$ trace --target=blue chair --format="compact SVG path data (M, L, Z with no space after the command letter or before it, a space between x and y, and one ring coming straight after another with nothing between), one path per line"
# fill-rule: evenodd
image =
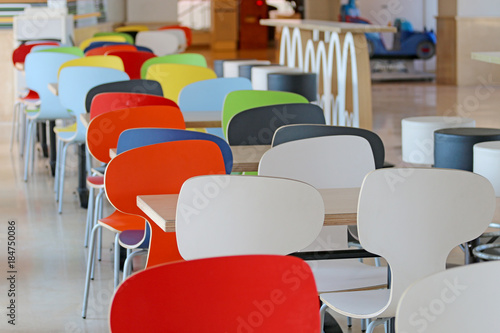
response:
M84 53L85 53L95 48L112 45L130 45L129 43L121 42L100 41L99 41L95 41L97 42L92 42L88 47L84 49ZM153 53L153 51L149 48L141 46L135 45L138 51L143 51Z
M183 88L179 95L178 105L183 112L196 111L218 111L222 111L225 97L229 93L238 90L252 90L251 81L245 78L237 77L239 78L220 78L200 81L190 84ZM207 132L218 136L224 138L224 136L221 128L208 128Z
M117 150L117 154L136 148L159 143L184 140L207 140L215 142L221 150L224 160L227 174L231 173L233 162L233 158L231 150L226 141L219 137L214 135L201 132L175 129L159 128L137 128L127 130L121 133L118 141ZM125 262L123 279L125 280L129 273L133 257L146 252L149 245L150 229L146 222L146 230L130 230L122 231L119 235L119 243L122 247L127 248L129 253ZM141 249L140 251L130 252L133 249Z
M41 102L39 110L26 112L28 129L26 135L24 180L27 182L30 159L31 161L33 170L36 122L44 122L48 120L65 119L69 119L73 117L60 102L58 97L53 94L48 88L48 83L57 82L58 68L67 61L78 58L77 56L69 54L45 52L32 52L26 57L25 64L25 74L27 87L35 91L39 94Z
M86 96L89 90L98 85L111 82L128 80L129 78L125 72L119 70L102 67L77 66L73 67L66 67L61 70L59 78L59 96L61 104L67 109L71 110L76 119L76 132L66 132L62 131L57 133L58 142L59 142L56 167L56 186L58 186L57 196L59 204L58 212L62 212L65 167L67 148L72 144L81 143L85 143L86 133L86 127L81 123L80 114L87 112L85 106ZM87 168L90 172L90 159L87 155Z

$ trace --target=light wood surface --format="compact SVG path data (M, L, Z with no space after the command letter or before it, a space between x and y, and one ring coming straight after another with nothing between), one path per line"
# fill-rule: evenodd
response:
M321 189L319 191L323 198L325 205L325 218L324 225L355 225L357 217L357 205L360 188L352 188L350 189ZM175 225L176 207L178 198L178 194L169 194L165 195L149 195L137 197L137 206L143 211L163 230L167 232L175 232Z
M312 20L290 19L260 19L260 24L268 26L282 27L287 26L292 28L296 27L302 30L312 30L327 31L341 33L348 33L346 32L357 33L382 32L397 32L397 28L390 26L383 26L367 24L361 24L330 21Z
M48 89L55 95L58 96L58 83L49 83L48 85Z
M496 64L500 64L500 52L473 52L470 57L474 60L476 60L488 63Z

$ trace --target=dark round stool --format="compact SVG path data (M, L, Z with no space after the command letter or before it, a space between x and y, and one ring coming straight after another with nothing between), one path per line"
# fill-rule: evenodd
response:
M314 73L292 72L282 72L278 73L272 73L268 74L268 90L283 91L296 93L301 95L308 99L309 102L316 101L318 100L317 75Z
M255 67L274 66L279 66L279 64L250 64L246 65L243 65L239 66L239 77L244 77L250 80L252 79L252 74L251 76L252 68Z
M434 167L439 168L446 168L473 171L473 147L476 143L488 141L496 141L500 140L500 129L486 128L447 128L438 130L434 132Z

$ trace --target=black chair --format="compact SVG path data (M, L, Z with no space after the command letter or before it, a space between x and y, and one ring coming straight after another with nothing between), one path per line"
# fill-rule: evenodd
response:
M292 92L299 94L307 98L309 102L318 101L318 79L316 73L287 72L281 72L279 73L272 73L268 74L268 90Z
M89 90L86 97L86 111L90 113L90 108L92 100L97 94L108 92L121 92L128 93L126 92L135 93L146 94L159 96L163 96L163 91L160 83L156 81L152 80L138 79L133 80L120 81L103 84L95 87Z
M312 104L280 104L260 107L249 109L241 112L232 117L228 124L227 131L227 138L230 145L270 145L275 131L282 126L293 124L325 124L325 120L323 111L319 106Z
M322 125L300 124L296 125L289 125L281 127L275 132L272 143L272 147L288 142L308 138L335 135L354 135L363 137L368 141L372 149L374 155L375 167L376 169L384 167L385 149L382 141L376 133L365 129L349 127Z

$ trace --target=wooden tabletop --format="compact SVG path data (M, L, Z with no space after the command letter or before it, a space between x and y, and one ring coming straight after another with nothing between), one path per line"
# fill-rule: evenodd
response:
M397 32L397 28L390 26L384 26L368 24L364 24L329 21L313 20L291 19L263 19L259 21L261 25L281 27L285 26L294 28L296 27L305 30L312 30L327 31L341 33L345 33L349 32L354 33L387 32Z
M488 63L496 64L500 64L500 52L473 52L470 57L474 60L476 60Z
M55 95L58 96L58 83L49 83L48 85L48 89Z
M184 117L185 123L187 128L196 128L221 127L221 111L194 111L182 113ZM90 113L85 113L80 115L82 123L86 128L90 122Z
M357 205L360 188L351 188L349 189L320 189L319 191L323 198L325 205L325 218L324 225L355 225L357 220ZM146 195L137 197L137 206L153 221L163 230L167 232L175 232L175 225L176 207L178 198L178 194L170 194L166 195Z

